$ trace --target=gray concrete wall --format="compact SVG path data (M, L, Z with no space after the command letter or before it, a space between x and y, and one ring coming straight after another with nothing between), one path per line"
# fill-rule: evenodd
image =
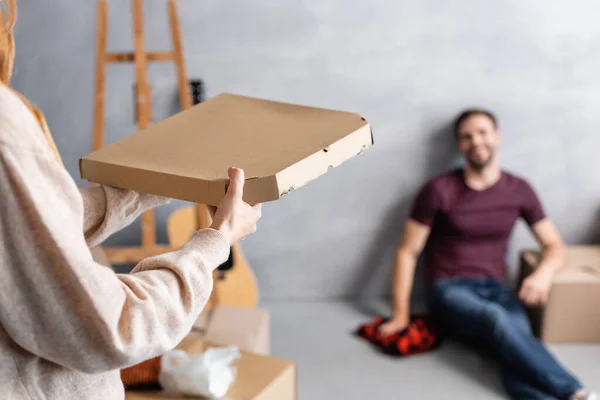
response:
M224 91L359 112L372 123L377 146L280 201L265 205L258 233L243 243L243 249L257 275L264 298L318 298L355 295L380 295L387 292L394 249L411 200L423 180L457 163L449 121L463 106L486 106L497 112L505 138L501 156L504 167L529 179L539 192L549 215L553 218L569 244L600 242L599 216L600 196L600 23L600 3L594 0L554 1L528 0L395 1L373 0L355 3L339 0L203 1L181 0L180 9L189 76L205 80L209 97ZM95 23L95 2L91 0L20 0L20 15L17 27L17 68L13 84L44 110L68 169L78 183L78 158L90 151L93 102ZM108 75L107 138L108 143L135 132L132 115L132 67L111 66ZM157 120L177 111L177 90L173 66L153 66L150 73ZM164 50L170 47L165 0L146 0L147 47ZM110 50L131 50L129 1L110 1ZM507 261L514 268L518 249L535 243L521 224L516 228ZM139 225L134 225L110 238L109 244L139 244ZM178 202L158 210L160 241L166 240L164 224L171 210L185 203Z

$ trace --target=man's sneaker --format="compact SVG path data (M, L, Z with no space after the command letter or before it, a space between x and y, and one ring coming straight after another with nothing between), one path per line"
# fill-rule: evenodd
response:
M600 400L600 395L596 394L598 393L590 392L588 392L582 396L574 397L571 398L574 400Z

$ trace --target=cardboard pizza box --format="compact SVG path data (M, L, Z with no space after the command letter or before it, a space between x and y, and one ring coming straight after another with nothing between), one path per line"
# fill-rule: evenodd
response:
M214 97L82 158L80 162L81 177L96 183L210 205L218 205L226 191L229 167L238 167L244 169L246 176L244 199L251 204L273 201L326 173L329 168L337 166L372 146L373 140L370 124L359 114L291 104L226 93Z

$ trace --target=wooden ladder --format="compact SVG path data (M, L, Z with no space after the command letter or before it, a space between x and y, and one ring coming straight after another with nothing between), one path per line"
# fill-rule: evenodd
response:
M143 9L143 0L132 0L132 11L134 48L133 52L107 52L108 5L106 0L98 0L97 6L95 100L93 143L94 152L104 146L106 73L107 63L133 63L135 67L135 90L136 94L135 111L138 130L146 129L152 122L152 100L147 77L148 62L175 62L177 75L181 109L188 109L191 105L191 97L183 53L182 39L177 7L175 0L168 0L168 13L172 42L172 51L147 52L145 47ZM143 213L141 224L142 235L141 246L133 247L127 247L105 248L107 257L112 264L136 263L145 258L174 250L171 246L158 245L156 239L156 226L154 210ZM205 227L209 225L208 215L204 206L198 204L198 227Z

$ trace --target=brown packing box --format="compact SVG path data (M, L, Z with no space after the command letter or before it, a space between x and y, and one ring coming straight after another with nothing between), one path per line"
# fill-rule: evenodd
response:
M598 309L600 302L600 246L574 246L568 248L568 254L565 267L555 276L547 305L542 309L528 309L536 335L547 343L600 343L600 313ZM524 251L521 255L521 266L519 288L521 283L537 266L541 255L534 251Z
M91 248L90 249L93 260L100 264L109 267L113 268L112 267L105 253L103 248L100 246L96 246Z
M205 308L199 316L195 322L193 326L193 330L200 333L205 333L206 330L212 314L212 309Z
M225 397L228 400L297 400L296 375L296 367L293 362L268 356L259 355L248 352L242 351L242 356L235 364L237 371L237 377ZM198 354L202 352L208 347L214 347L218 345L203 340L201 334L191 332L178 347L190 354ZM171 400L186 400L190 397L173 397L165 396L159 391L126 391L126 400L150 400L154 399Z
M228 167L244 168L246 175L244 199L251 204L276 200L293 189L299 188L371 146L373 142L370 124L358 114L290 104L230 94L221 94L153 125L135 134L80 159L81 177L92 182L205 204L218 205L226 190Z
M265 310L258 308L237 307L225 306L216 306L212 311L204 332L204 339L213 343L226 345L235 344L241 349L258 354L266 355L270 354L270 314ZM201 317L198 322L202 322Z

